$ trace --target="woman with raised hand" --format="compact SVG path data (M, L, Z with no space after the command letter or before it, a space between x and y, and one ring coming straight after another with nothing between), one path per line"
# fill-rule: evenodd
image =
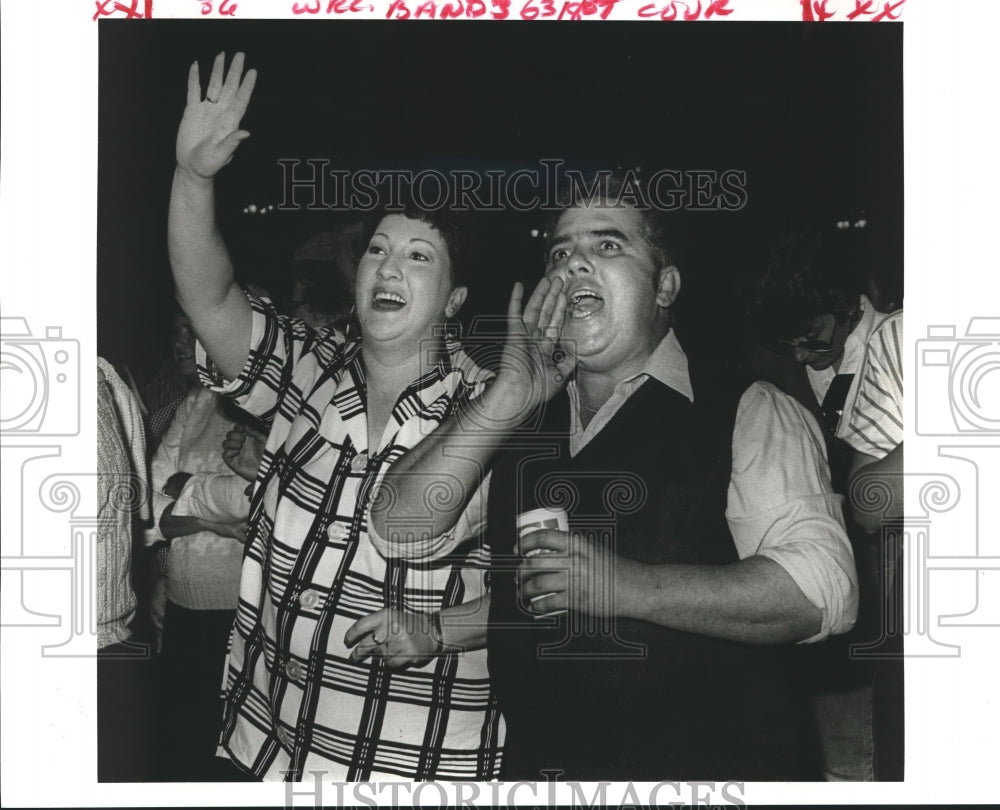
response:
M498 772L504 730L489 685L484 652L487 550L480 545L481 516L467 513L457 530L469 538L448 560L417 567L378 552L367 537L366 508L387 467L459 406L482 391L489 376L444 336L443 322L460 308L467 292L460 275L467 262L459 228L448 213L411 209L383 216L374 227L358 270L355 301L361 336L349 340L333 328L316 332L240 289L215 216L214 179L249 133L239 128L257 77L238 53L227 71L223 53L217 57L203 98L197 63L189 71L187 106L179 130L168 226L169 252L179 301L195 327L202 378L271 427L253 490L238 609L225 676L226 705L221 734L221 749L246 772L265 779L298 779L317 770L333 781L396 779L492 779Z

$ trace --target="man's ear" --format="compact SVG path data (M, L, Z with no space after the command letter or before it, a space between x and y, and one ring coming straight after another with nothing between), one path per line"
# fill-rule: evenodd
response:
M445 313L448 317L454 316L458 311L466 299L468 291L467 286L459 286L454 288L451 292L446 306Z
M670 307L676 299L681 287L681 282L680 273L677 267L672 265L660 269L656 289L656 302L659 307L664 308Z

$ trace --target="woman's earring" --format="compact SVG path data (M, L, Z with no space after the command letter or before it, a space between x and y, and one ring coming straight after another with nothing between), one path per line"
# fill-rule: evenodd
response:
M344 327L344 334L345 340L351 338L355 330L354 328L357 323L356 312L356 305L353 304L347 316L346 323Z

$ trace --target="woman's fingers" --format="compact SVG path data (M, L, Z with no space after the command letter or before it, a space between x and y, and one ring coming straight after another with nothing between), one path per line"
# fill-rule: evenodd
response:
M385 611L381 610L358 619L346 632L344 638L345 645L349 647L352 646L365 636L369 634L374 634L378 635L378 630L382 627ZM385 641L380 635L379 641Z
M215 58L211 75L205 97L205 101L218 102L222 91L225 61L225 52L220 52Z
M257 77L257 71L254 69L249 69L239 86L232 101L232 111L240 120L245 113L254 89Z
M225 76L219 95L213 97L223 106L228 105L235 97L241 82L245 57L244 52L237 52L235 55Z
M189 70L187 88L187 105L196 104L202 102L201 94L200 71L198 62L194 61Z
M354 661L361 661L377 653L380 645L365 642L367 643L358 644L351 652L350 659Z

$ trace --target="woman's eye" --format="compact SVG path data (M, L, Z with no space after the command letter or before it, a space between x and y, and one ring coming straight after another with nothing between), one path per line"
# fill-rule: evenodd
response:
M412 259L423 262L429 261L429 258L425 255L421 253L417 252L410 253Z
M600 244L601 249L607 251L621 250L619 249L621 248L620 244L613 240L603 240Z
M375 245L370 245L368 249L368 253L376 255L380 255L385 252L383 248L379 246Z

